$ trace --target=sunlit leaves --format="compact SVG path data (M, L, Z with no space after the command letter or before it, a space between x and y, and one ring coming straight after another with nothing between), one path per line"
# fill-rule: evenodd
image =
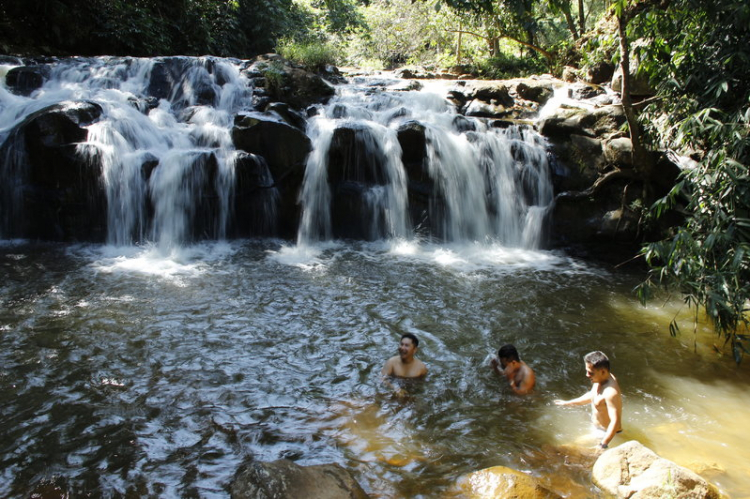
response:
M687 215L683 226L677 228L671 238L647 245L641 252L652 269L648 279L637 289L641 299L648 300L653 286L669 286L681 292L689 306L703 309L713 322L718 332L725 335L738 362L746 351L748 315L750 295L750 138L750 84L747 77L750 72L750 26L740 19L750 19L750 7L747 2L736 0L719 0L708 3L690 0L672 0L668 11L653 11L643 23L637 18L632 21L635 34L657 41L643 47L639 56L647 62L643 66L663 98L659 105L647 109L643 120L667 147L695 157L698 161L698 167L684 170L680 181L667 197L654 204L652 214L659 216L676 207L681 207ZM670 333L677 335L679 328L670 326ZM666 111L667 120L659 120Z

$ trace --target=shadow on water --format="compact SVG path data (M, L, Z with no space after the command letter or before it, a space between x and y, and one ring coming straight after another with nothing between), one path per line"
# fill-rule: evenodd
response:
M529 473L567 497L597 497L589 477L592 459L582 438L589 432L587 408L556 408L553 399L575 397L588 388L581 356L597 348L608 353L623 390L625 431L616 444L634 437L664 456L699 472L736 498L750 491L750 441L742 431L750 421L744 390L749 380L747 368L717 356L711 347L716 338L703 326L697 336L669 337L665 327L679 306L640 307L631 291L639 276L612 273L557 254L490 247L335 243L311 248L289 248L274 240L199 245L167 254L155 248L68 247L7 243L0 248L0 264L6 277L0 285L0 495L16 497L65 491L70 494L226 497L226 487L240 463L250 455L260 460L291 459L303 465L336 462L351 470L372 497L451 497L454 482L471 471L501 465ZM419 356L429 367L428 379L405 386L408 395L399 398L380 383L380 369L406 331L421 338ZM514 397L488 367L489 357L510 341L539 377L534 395Z

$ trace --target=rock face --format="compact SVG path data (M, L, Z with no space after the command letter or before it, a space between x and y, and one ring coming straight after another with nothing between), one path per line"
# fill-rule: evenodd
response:
M275 187L279 195L278 234L288 238L295 234L299 218L299 207L297 203L297 197L302 185L306 158L311 149L311 142L303 131L273 117L258 113L250 115L238 115L231 133L235 148L263 158L268 172L256 186L244 184L239 194L245 193L249 196L237 196L238 210L243 211L242 204L246 201L258 202L251 194L253 188L266 188ZM243 164L248 165L247 160Z
M555 230L551 233L553 246L564 247L587 254L597 251L599 245L606 254L605 246L622 244L626 255L633 251L627 245L635 246L641 237L640 226L639 198L643 192L644 182L636 173L632 160L632 145L630 139L622 129L626 119L621 106L603 103L601 93L574 88L577 97L582 98L579 108L563 108L539 122L539 132L547 138L557 163L553 178L556 199L553 214ZM658 164L651 188L656 196L663 196L673 186L679 172L677 166L657 154L656 160ZM609 182L597 185L602 177L609 177ZM610 252L612 258L619 260L620 256Z
M233 499L297 499L304 498L327 499L365 499L369 497L351 475L339 465L331 464L302 467L288 460L279 460L270 463L256 462L249 462L240 467L230 487L230 494Z
M0 171L4 180L0 190L0 205L7 237L23 237L47 240L74 240L93 241L102 240L106 229L106 199L101 179L101 165L84 160L77 152L77 144L85 140L88 134L85 127L98 119L103 111L98 104L84 101L67 101L34 112L15 127L0 148Z
M659 497L667 497L691 499L719 499L720 495L715 487L693 472L659 456L652 451L636 441L629 441L602 454L593 466L593 482L609 496L618 498L643 499Z
M466 497L470 499L489 499L502 498L525 499L557 499L562 497L544 487L537 479L524 473L502 466L497 466L475 472L460 479L457 485L462 497Z

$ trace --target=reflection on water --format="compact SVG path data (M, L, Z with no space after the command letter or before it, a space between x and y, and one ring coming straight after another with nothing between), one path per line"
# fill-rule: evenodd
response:
M400 242L360 245L340 243L311 247L288 247L273 241L201 245L184 249L38 246L15 242L0 247L0 445L0 495L20 497L52 487L80 494L227 497L226 486L239 464L249 455L265 461L288 457L301 464L338 463L353 471L364 488L375 497L448 497L455 482L470 471L500 465L527 472L568 497L594 497L597 493L590 483L591 454L574 444L589 432L588 409L554 407L552 399L575 397L588 388L581 357L593 348L608 352L624 392L625 432L615 443L635 437L662 455L701 473L733 497L750 496L750 413L745 391L750 375L708 347L716 338L705 331L674 339L664 332L677 306L641 308L630 293L638 277L612 273L556 254L475 245L445 246ZM406 331L421 338L419 355L430 367L427 379L408 387L406 397L397 397L379 382L380 369ZM487 365L489 356L510 341L538 374L536 393L526 397L512 396Z

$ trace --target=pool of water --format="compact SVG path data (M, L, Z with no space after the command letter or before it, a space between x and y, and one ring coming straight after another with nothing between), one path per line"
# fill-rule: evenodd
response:
M457 479L473 471L499 464L529 473L566 497L596 497L585 450L589 424L587 408L557 408L552 400L577 396L588 388L581 358L591 349L607 352L624 392L624 432L614 443L636 438L661 455L696 470L732 497L750 497L750 403L746 395L750 374L745 364L738 367L722 349L722 341L701 324L695 335L681 304L667 299L643 308L631 293L640 276L598 267L556 253L510 249L492 245L435 245L410 242L341 243L301 248L277 241L246 241L199 245L168 252L151 247L37 245L16 241L0 244L0 496L21 497L37 494L169 496L227 497L226 487L244 459L291 459L302 465L336 462L351 471L369 495L386 498L448 497ZM397 397L380 381L380 369L406 331L416 334L421 341L418 355L430 369L426 380L407 385L407 396ZM537 388L531 396L515 397L489 368L489 357L504 343L515 343L523 359L537 371ZM675 314L685 318L682 336L670 337L666 326Z

